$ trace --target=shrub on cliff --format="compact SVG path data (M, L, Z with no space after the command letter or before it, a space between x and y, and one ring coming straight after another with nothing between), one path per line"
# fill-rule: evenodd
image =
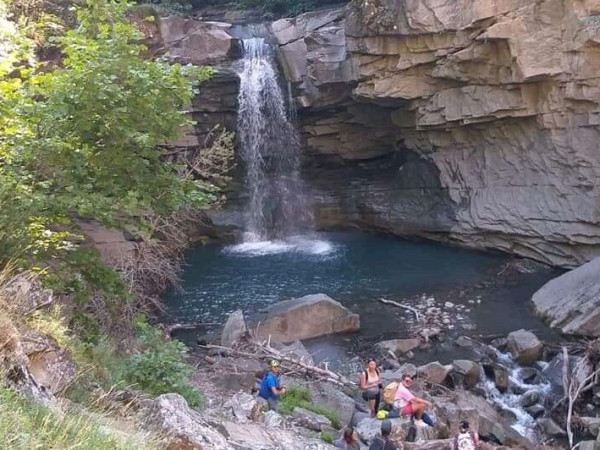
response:
M122 379L127 383L132 384L137 388L156 396L167 393L177 393L183 396L191 407L198 407L202 405L203 398L200 392L189 384L193 369L184 359L188 347L176 340L165 340L159 331L148 324L143 320L138 320L135 327L139 330L141 343L144 348L143 352L132 356L123 363L125 368L122 374Z

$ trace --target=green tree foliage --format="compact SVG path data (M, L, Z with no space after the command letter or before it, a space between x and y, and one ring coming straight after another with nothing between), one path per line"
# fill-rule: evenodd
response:
M324 6L336 4L343 4L345 0L139 0L139 3L151 3L172 11L178 11L182 12L209 6L222 5L230 6L233 9L259 9L264 12L274 16L295 15Z
M176 168L164 160L161 145L176 137L181 127L189 123L184 113L194 93L194 82L208 78L211 71L145 58L146 47L141 43L143 37L136 27L124 18L128 5L125 1L88 0L77 11L77 27L52 41L64 54L60 66L51 69L32 62L32 45L17 28L0 34L0 56L6 56L0 66L0 222L0 250L5 257L25 256L47 261L60 253L73 248L75 219L94 219L108 225L126 224L143 230L143 216L149 212L166 215L186 205L201 208L211 200L210 186L201 181L181 178Z

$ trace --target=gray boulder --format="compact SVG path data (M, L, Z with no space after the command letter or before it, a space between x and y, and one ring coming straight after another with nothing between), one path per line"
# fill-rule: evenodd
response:
M546 435L550 437L559 437L566 435L565 429L564 431L553 419L549 418L541 418L537 420L537 424L544 433Z
M265 413L264 420L264 424L266 428L282 428L284 425L285 420L284 420L283 416L275 411L270 410Z
M600 417L580 417L580 420L585 430L589 432L593 436L600 437Z
M295 407L292 413L292 417L294 422L299 425L305 428L315 431L320 431L326 428L330 428L332 425L331 421L326 417L300 407Z
M283 343L289 343L294 341L308 339L320 336L338 333L356 331L360 329L360 320L358 315L353 313L336 301L324 294L313 294L301 298L284 301L276 304L268 310L266 317L260 319L260 326L258 330L258 337L265 339L269 337Z
M600 443L599 441L595 441L587 440L588 441L583 441L579 442L578 447L579 450L600 450Z
M480 368L479 364L469 360L455 360L452 364L452 368L451 373L455 380L459 384L463 384L468 387L475 387L479 381L480 375Z
M164 447L200 449L228 450L232 448L228 443L224 436L208 425L198 412L190 409L185 399L177 394L163 394L155 399L146 414L146 423L152 429L165 438L167 445Z
M382 421L375 418L366 418L361 421L357 426L355 430L361 440L367 444L370 444L376 437L381 435L381 427ZM406 418L397 418L395 419L389 419L392 424L392 429L396 429L405 426L410 423L410 419Z
M333 411L337 412L342 426L345 426L351 423L355 408L355 401L350 397L330 384L323 382L311 382L306 386L309 390L311 398L311 403L317 406Z
M548 282L533 295L532 299L537 313L547 320L551 326L560 328L563 333L596 337L600 336L600 256L591 261Z
M279 345L275 347L284 355L289 357L303 362L310 365L314 365L314 361L311 355L303 344L299 341L296 341L288 345Z
M418 373L426 378L430 383L437 384L442 384L445 380L450 372L452 366L448 365L443 365L437 361L418 367Z
M247 423L253 411L257 405L257 397L244 392L239 392L230 398L224 405L225 408L230 408L235 420L240 423Z
M530 365L539 359L542 355L543 345L536 336L532 333L523 329L509 333L507 340L508 340L507 347L509 351L517 363L524 365Z
M230 315L224 326L221 336L221 344L228 347L245 335L247 332L247 327L245 322L243 313L240 309L230 314Z

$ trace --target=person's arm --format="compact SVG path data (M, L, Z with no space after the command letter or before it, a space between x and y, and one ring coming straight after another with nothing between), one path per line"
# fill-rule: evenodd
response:
M280 388L279 389L277 380L273 377L271 377L269 381L269 386L271 390L271 392L275 395L281 395L285 393L286 392L286 388L284 387Z

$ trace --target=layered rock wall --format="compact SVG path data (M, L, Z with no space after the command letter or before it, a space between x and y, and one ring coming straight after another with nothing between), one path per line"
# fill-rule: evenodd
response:
M498 249L566 267L576 266L600 253L600 112L600 2L556 0L490 0L477 2L454 0L355 0L343 11L308 15L274 22L272 29L279 43L287 77L296 84L303 131L312 164L309 172L319 200L319 216L326 225L354 224L455 242L474 247Z
M279 20L270 25L274 43L278 46L283 74L293 87L306 154L306 175L313 189L320 226L357 226L457 243L477 248L497 249L565 267L574 267L600 254L600 0L352 0L347 7L307 13L296 18ZM237 79L232 66L239 55L235 25L170 18L160 20L160 33L172 56L179 61L216 65L218 76L202 88L191 112L199 125L182 138L181 147L195 146L216 122L235 127Z

